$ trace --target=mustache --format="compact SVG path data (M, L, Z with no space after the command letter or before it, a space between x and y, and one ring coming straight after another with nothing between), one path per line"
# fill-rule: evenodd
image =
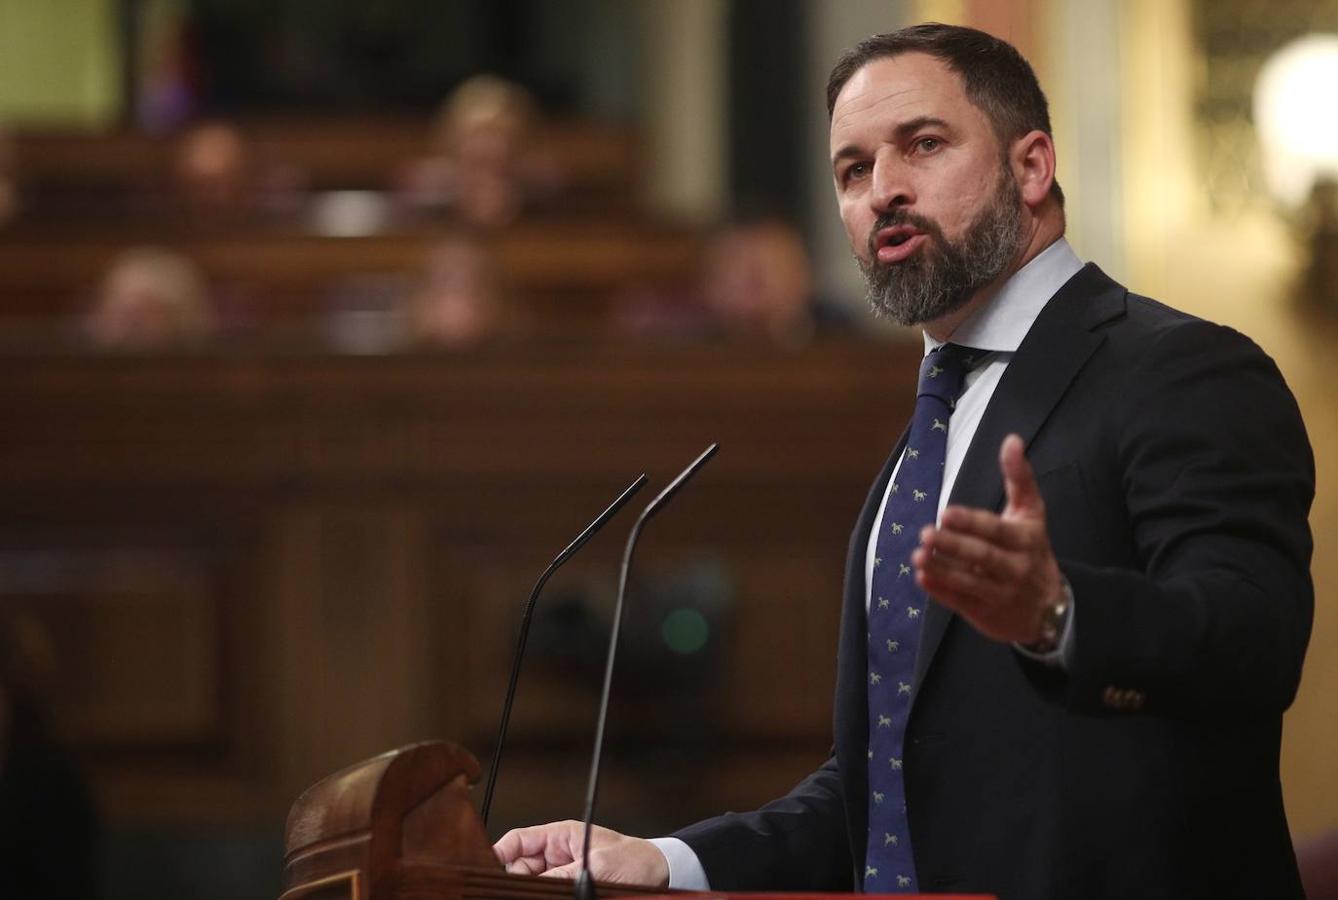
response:
M876 260L877 248L877 235L884 229L897 226L909 226L927 234L941 247L945 240L941 227L934 221L926 217L904 210L896 210L879 216L870 230L867 242L870 259Z

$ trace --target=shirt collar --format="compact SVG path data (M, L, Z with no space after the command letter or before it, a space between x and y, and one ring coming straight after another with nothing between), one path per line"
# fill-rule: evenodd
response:
M1065 283L1084 266L1065 238L1061 237L1028 262L1007 281L992 300L974 313L956 329L952 337L953 344L990 351L1015 352L1043 308ZM925 332L924 339L926 354L942 344Z

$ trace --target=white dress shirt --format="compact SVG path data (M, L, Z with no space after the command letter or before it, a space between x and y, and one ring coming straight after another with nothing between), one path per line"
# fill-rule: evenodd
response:
M1044 306L1084 264L1062 236L1013 275L991 301L963 322L951 336L951 343L990 352L989 356L966 375L964 391L958 399L950 419L938 513L946 506L964 457L999 381ZM708 879L696 855L687 844L677 838L657 838L650 841L666 856L670 871L670 889L710 890ZM878 535L889 495L885 493L868 540L865 562L866 606L867 610ZM1071 611L1059 647L1054 653L1037 655L1015 645L1017 651L1050 664L1063 666L1070 650L1074 615ZM925 355L942 344L925 333ZM888 489L901 465L898 459Z

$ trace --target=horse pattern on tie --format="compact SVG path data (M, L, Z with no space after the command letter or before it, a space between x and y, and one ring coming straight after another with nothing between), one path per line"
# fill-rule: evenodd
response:
M945 345L928 354L921 365L916 404L904 453L889 490L876 545L868 614L869 824L864 885L865 892L915 892L917 883L905 801L903 746L912 693L913 674L926 596L915 582L910 561L923 527L935 521L941 489L951 411L963 387L966 366L972 361L963 348Z

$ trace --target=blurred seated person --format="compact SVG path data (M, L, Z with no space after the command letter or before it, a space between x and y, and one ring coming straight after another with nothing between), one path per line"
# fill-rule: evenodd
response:
M217 323L206 281L194 263L183 255L162 247L144 246L127 250L116 258L104 278L86 324L88 337L98 348L119 350L150 350L201 343L214 335Z
M175 148L172 171L174 204L180 212L211 221L245 218L256 214L295 212L301 198L305 178L295 167L265 159L237 125L227 122L206 120L194 124L182 134Z
M402 272L370 272L347 277L333 285L324 298L323 337L339 352L362 354L385 354L407 349L461 349L482 344L513 333L515 321L505 300L499 271L488 247L467 235L455 235L436 243L427 253L422 272L414 277Z
M204 122L191 127L182 136L176 148L173 175L178 198L184 211L233 217L250 212L254 200L255 164L253 151L237 127L224 122Z
M0 228L16 219L20 211L20 195L18 181L17 149L13 140L4 130L0 128Z
M430 250L422 282L410 297L408 305L408 328L412 343L422 347L461 348L486 342L513 332L516 322L505 296L498 266L488 247L477 240L463 236L454 236L443 241Z
M413 208L450 210L471 225L490 228L503 226L515 221L526 207L543 201L557 192L563 179L554 162L534 152L532 145L537 117L534 101L522 87L495 76L481 74L462 83L443 103L437 116L433 153L406 165L399 178L399 199Z
M91 794L84 777L54 735L45 687L55 660L45 634L30 620L10 615L0 622L0 897L51 900L90 900L95 894L97 818Z
M800 234L793 225L781 217L767 216L736 220L719 229L706 243L697 283L685 291L676 292L653 288L635 293L618 313L617 324L622 330L646 336L672 338L765 340L783 347L797 348L809 342L818 332L850 330L853 320L848 311L816 294L810 261Z

